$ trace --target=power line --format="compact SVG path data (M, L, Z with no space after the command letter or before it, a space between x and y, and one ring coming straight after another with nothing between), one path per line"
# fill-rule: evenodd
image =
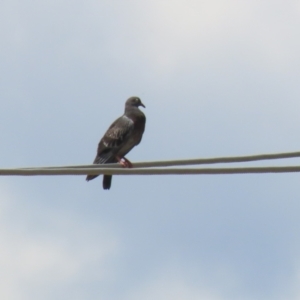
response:
M132 168L128 169L120 168L120 164L89 165L57 166L28 168L18 168L0 169L0 176L19 176L72 175L87 175L85 174L96 175L104 174L111 175L184 175L182 174L192 175L243 174L274 173L283 173L300 172L300 166L251 167L221 168L166 168L168 167L194 165L201 164L232 163L245 162L276 159L293 158L300 157L300 152L286 152L288 153L265 154L245 156L208 158L202 159L176 160L168 161L139 162L134 163Z
M281 173L289 173L300 172L300 166L282 166L278 167L249 167L227 168L171 168L167 169L161 168L141 168L137 169L111 168L80 168L38 169L0 169L0 176L12 175L19 176L55 175L87 175L85 174L96 175L104 174L111 175L185 175L201 175L242 174Z
M139 162L133 163L133 167L136 168L163 167L177 166L194 165L209 164L226 163L233 163L246 162L266 160L283 159L290 158L295 158L300 157L300 152L288 152L284 153L264 154L244 156L227 157L207 158L195 159L177 160L145 162ZM79 165L61 166L39 167L34 168L34 169L60 169L73 168L77 169L82 168L94 168L98 169L119 168L120 164L114 163L113 164L97 165ZM33 169L33 168L22 168L23 169Z

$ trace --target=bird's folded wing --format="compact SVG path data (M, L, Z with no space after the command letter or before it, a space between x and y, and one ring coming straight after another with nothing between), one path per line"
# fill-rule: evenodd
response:
M108 162L112 162L116 153L122 148L127 141L134 128L134 123L131 119L124 115L116 120L109 128L99 143L98 148L97 155L95 159L94 164L102 164Z

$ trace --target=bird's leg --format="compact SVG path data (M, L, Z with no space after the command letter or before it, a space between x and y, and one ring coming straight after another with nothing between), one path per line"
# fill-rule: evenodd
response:
M121 158L120 157L116 157L118 161L123 167L128 168L132 168L133 166L131 162L126 158L125 157Z
M124 159L126 163L128 168L132 168L133 166L133 164L125 157L122 158Z

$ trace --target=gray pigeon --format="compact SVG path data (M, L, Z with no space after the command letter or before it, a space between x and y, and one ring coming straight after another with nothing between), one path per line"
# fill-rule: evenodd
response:
M137 107L142 106L145 108L145 106L138 97L130 97L125 104L125 111L123 115L113 122L100 141L98 145L97 154L93 164L101 164L118 162L125 167L133 167L130 161L124 157L132 148L140 143L145 127L146 118L143 112ZM103 175L103 189L110 189L112 179L112 175ZM87 175L86 180L88 181L97 177L99 175Z

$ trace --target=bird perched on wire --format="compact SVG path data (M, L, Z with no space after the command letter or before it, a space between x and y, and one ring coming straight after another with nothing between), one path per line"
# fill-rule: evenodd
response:
M93 164L101 164L118 162L125 167L132 167L132 164L125 156L132 148L140 143L145 127L146 118L143 112L139 109L139 105L145 108L145 106L138 97L130 97L125 104L125 110L124 114L113 122L100 141L98 145L97 154ZM111 188L112 175L103 175L103 189L109 189ZM99 175L87 175L86 180L88 181L97 177Z

